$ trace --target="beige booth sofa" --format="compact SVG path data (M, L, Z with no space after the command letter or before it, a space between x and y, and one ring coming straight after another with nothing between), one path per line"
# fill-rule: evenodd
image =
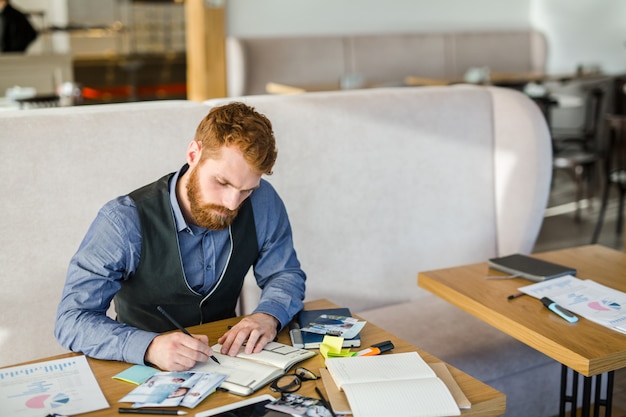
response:
M282 96L251 96L240 99L256 107L273 121L280 154L273 176L268 177L285 200L292 223L298 254L308 275L306 299L327 298L392 331L506 393L508 416L549 416L557 413L559 365L417 287L417 271L481 261L491 256L530 251L538 233L549 190L551 168L550 141L544 120L534 104L522 94L505 89L458 86L454 87L397 88ZM223 99L200 104L181 101L107 105L5 112L0 113L1 192L6 198L0 208L0 284L0 366L62 352L51 332L68 262L101 204L176 169L183 163L184 150L203 114ZM245 312L254 305L255 289L247 285L241 305Z
M474 32L441 32L321 36L229 37L226 44L228 96L236 96L266 93L266 83L271 82L299 85L338 85L341 77L347 74L357 74L369 83L381 85L399 85L408 76L415 76L440 79L462 80L467 70L476 67L487 67L493 72L515 73L544 72L548 51L546 37L538 30L501 30Z

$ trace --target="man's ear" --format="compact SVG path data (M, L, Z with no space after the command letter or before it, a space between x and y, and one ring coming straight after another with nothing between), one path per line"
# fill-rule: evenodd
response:
M191 166L193 166L199 162L201 158L202 147L201 143L194 140L188 146L186 155L187 159L187 163Z

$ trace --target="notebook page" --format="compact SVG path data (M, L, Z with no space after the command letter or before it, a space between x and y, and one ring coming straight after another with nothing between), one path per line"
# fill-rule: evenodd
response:
M379 417L383 416L406 417L439 417L460 415L460 411L454 399L443 382L438 379L420 379L418 380L390 381L374 383L349 384L345 386L344 390L349 402L354 417Z
M346 383L353 382L367 382L389 380L398 380L436 377L435 373L417 352L402 353L374 356L361 356L345 358L327 358L326 365L337 386L341 389Z

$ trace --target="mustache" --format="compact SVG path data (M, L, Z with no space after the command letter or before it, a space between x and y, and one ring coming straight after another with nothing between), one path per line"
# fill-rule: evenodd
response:
M208 203L206 204L200 205L199 207L204 210L212 210L220 212L220 214L223 214L227 216L231 216L236 214L238 210L231 210L223 206L215 204Z

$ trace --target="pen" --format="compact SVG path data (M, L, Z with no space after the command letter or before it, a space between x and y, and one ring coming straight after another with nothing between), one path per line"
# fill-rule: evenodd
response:
M187 335L193 337L185 328L181 325L168 313L160 306L157 306L157 310L165 317L174 325L180 330ZM211 359L215 362L219 364L221 364L220 363L217 358L213 355L211 355Z
M508 279L511 279L516 278L522 276L519 274L515 274L511 275L497 275L485 276L484 278L487 280Z
M118 408L118 412L122 414L126 413L133 414L145 414L168 415L186 415L187 413L186 411L182 411L166 409L151 409L129 408Z
M508 296L507 299L510 300L517 298L526 294L522 292L519 292Z
M327 408L330 413L332 417L337 417L333 410L331 406L326 399L319 388L316 385L315 390L320 398L320 400L322 403L323 406Z

